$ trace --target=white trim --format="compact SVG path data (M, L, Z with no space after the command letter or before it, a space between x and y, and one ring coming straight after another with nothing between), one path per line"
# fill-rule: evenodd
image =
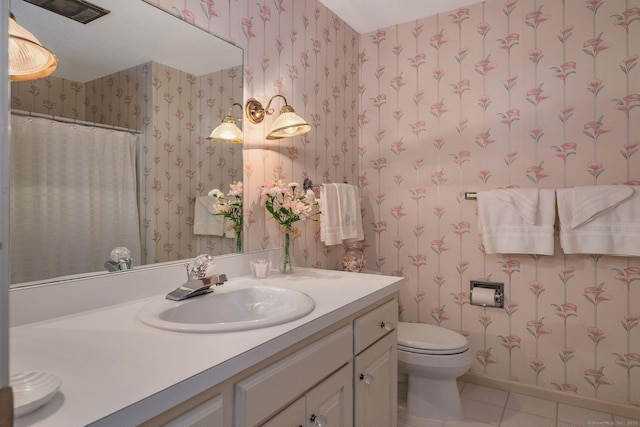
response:
M8 291L10 283L9 270L9 192L9 126L10 120L9 113L10 85L8 73L8 38L9 2L3 0L0 4L0 43L3 47L0 51L0 87L0 225L0 389L9 385L9 304Z
M468 372L459 378L460 381L534 397L555 402L608 413L628 418L635 419L640 418L640 409L632 406L610 401L583 396L575 394L521 383L504 379L488 377L476 374L472 372Z

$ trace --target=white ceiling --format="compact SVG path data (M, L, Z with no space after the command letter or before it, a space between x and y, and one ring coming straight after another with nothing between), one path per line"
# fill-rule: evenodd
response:
M448 11L461 7L481 2L481 0L318 0L322 3L358 32L362 34L394 25L403 23Z

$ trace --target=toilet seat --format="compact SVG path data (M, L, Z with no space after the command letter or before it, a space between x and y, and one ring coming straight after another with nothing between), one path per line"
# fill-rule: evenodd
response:
M458 354L468 350L469 346L467 338L456 332L439 326L421 323L415 323L399 322L397 332L398 350L421 354L446 355Z

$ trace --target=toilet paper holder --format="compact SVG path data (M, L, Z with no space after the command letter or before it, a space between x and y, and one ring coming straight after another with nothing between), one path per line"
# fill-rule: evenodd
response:
M479 306L500 308L504 308L504 283L472 280L470 283L470 304ZM484 289L494 292L493 299L493 304L484 298L480 301L474 301L474 289L483 289L484 290L477 293L487 294Z

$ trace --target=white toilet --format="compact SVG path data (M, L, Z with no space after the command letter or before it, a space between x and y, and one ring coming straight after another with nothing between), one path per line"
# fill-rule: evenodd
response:
M397 331L398 335L398 352L399 374L408 376L407 400L407 413L412 416L440 420L462 420L464 417L456 379L470 369L473 360L470 352L467 338L457 332L437 326L428 324L399 322Z

